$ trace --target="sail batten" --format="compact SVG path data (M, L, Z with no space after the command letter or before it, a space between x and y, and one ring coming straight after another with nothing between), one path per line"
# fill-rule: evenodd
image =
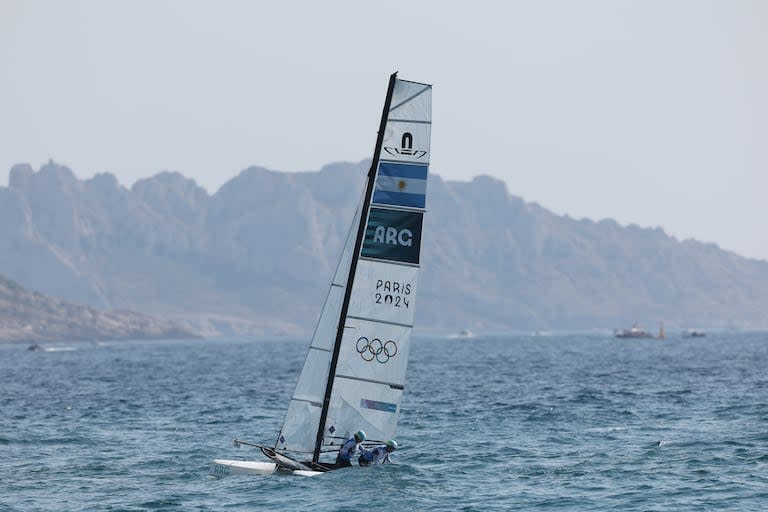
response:
M348 315L347 318L350 319L360 320L367 321L375 321L378 323L408 328L412 328L414 324L405 324L392 321L388 321L367 317L356 316L352 315Z
M323 405L319 402L314 402L310 400L307 400L299 398L294 397L292 400L301 402L305 402L310 404L314 406L320 407Z
M395 266L399 266L415 268L420 268L420 264L405 262L389 261L384 259L376 258L368 256L368 257L361 256L359 261L366 261L384 263L390 264Z
M396 389L404 389L404 385L396 383L380 381L370 379L351 376L337 373L335 378L342 379L355 380L360 381L383 385L385 386L392 387Z
M400 119L392 118L387 122L393 123L397 123L401 122L405 123L424 124L432 125L431 121L426 121L407 119Z

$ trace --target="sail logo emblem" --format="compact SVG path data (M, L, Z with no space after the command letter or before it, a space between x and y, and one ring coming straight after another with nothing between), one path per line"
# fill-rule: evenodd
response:
M379 401L372 400L363 398L360 402L360 407L363 408L390 413L397 413L397 404Z
M372 202L381 204L419 208L425 208L428 169L427 165L411 163L381 162L378 169Z
M396 156L407 156L419 159L425 156L428 152L423 150L413 149L413 136L409 131L402 134L401 145L399 148L395 147L384 147L384 150L391 155Z
M359 337L356 343L356 350L366 362L370 362L374 360L382 364L386 363L397 354L398 349L395 341L391 340L384 342L377 338L370 340L366 337Z
M396 228L392 227L378 226L375 230L373 241L378 243L403 246L404 247L411 247L413 242L413 232L409 229L405 228L398 231Z
M376 283L375 292L375 304L393 305L396 308L405 307L406 309L410 307L410 301L409 296L411 293L411 284L406 282L402 282L388 280L378 279Z
M419 259L423 214L419 212L402 211L376 208L370 210L361 256L365 257L412 263L418 263Z

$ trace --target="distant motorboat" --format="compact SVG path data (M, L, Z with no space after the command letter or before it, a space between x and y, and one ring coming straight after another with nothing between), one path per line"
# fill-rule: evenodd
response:
M640 327L636 323L629 329L614 330L614 334L616 338L656 338L653 334ZM659 334L658 338L663 339L664 337L663 323L660 328Z
M29 351L42 351L44 350L42 346L36 343L31 345L26 349Z
M690 328L683 331L682 336L684 338L692 338L705 337L707 333L703 330Z
M474 333L468 329L464 329L462 330L448 335L449 338L454 339L472 338L474 337Z

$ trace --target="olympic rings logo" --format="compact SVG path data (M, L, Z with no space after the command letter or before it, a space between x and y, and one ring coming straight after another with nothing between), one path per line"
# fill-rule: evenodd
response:
M356 350L366 362L372 362L375 358L377 362L384 364L397 354L398 349L395 341L391 340L384 342L377 338L370 340L366 337L359 337L356 343Z

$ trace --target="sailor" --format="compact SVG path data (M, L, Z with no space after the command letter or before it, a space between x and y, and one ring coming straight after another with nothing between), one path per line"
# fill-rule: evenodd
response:
M394 440L389 440L383 445L377 446L371 450L360 447L361 455L358 460L360 466L376 465L386 463L391 463L389 456L398 446Z
M359 430L351 437L345 441L340 450L335 464L337 468L346 467L351 466L351 459L359 450L362 442L366 439L366 435L363 430Z

